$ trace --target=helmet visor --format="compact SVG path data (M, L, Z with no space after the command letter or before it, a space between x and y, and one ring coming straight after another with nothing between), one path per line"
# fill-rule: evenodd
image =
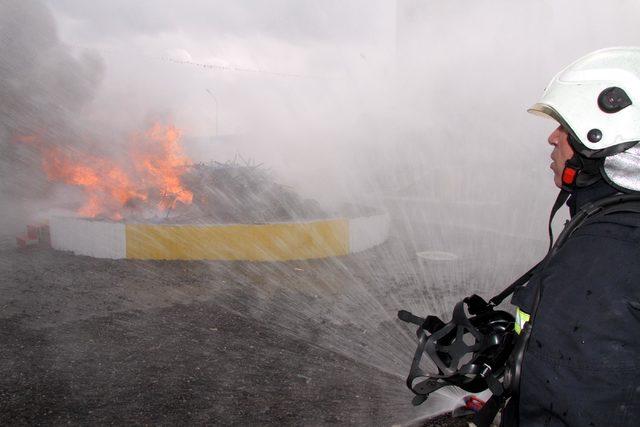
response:
M566 130L571 133L575 136L576 134L558 112L552 107L546 104L537 103L530 107L527 111L532 114L552 119L559 123Z

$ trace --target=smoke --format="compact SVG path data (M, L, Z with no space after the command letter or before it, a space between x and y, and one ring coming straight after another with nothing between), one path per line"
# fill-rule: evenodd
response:
M5 53L0 63L2 209L5 222L25 221L26 200L56 199L60 205L72 196L49 184L39 168L40 159L29 144L16 144L16 137L42 135L56 146L126 158L127 137L160 116L183 131L186 152L195 162L224 161L239 155L272 168L284 183L332 208L345 201L381 206L394 211L407 228L434 229L433 224L462 226L539 239L544 235L546 213L555 193L548 169L546 136L554 125L526 115L525 109L535 102L554 73L574 59L596 48L637 43L639 30L634 20L640 6L630 0L617 0L614 6L595 1L544 1L517 6L508 1L425 2L418 0L379 1L227 2L192 1L178 8L171 2L86 2L67 0L49 3L2 1L1 43ZM419 241L434 240L431 235L413 238L419 250Z
M440 225L468 227L535 239L539 242L532 253L543 249L547 212L555 192L550 175L546 137L554 125L528 115L525 109L537 100L552 75L572 60L592 50L608 46L635 44L640 34L634 19L640 7L635 1L618 0L613 3L571 0L515 5L508 1L425 2L420 0L376 1L293 1L259 2L191 1L177 8L172 1L90 2L65 0L45 2L2 2L2 44L5 54L0 62L2 178L2 217L24 222L27 200L55 199L59 205L73 201L71 193L47 182L39 167L40 159L27 144L15 144L15 136L47 133L47 141L56 146L126 158L128 137L159 117L181 129L186 152L195 162L225 161L238 155L271 168L282 182L332 208L346 201L378 206L391 210L404 229L420 230L424 235L411 234L416 251L441 249L442 241L457 239L441 232Z
M103 62L96 54L86 51L75 54L60 40L55 20L49 9L41 2L34 0L21 1L3 0L0 4L0 44L3 54L0 63L0 174L0 205L1 229L14 229L28 218L26 205L34 206L51 196L52 186L47 181L40 167L41 158L33 145L36 138L45 138L52 143L62 146L73 146L81 143L79 136L82 126L83 111L92 100L104 72Z
M555 125L528 115L525 110L539 98L547 82L560 68L589 51L609 46L638 44L640 3L634 0L542 0L528 3L505 0L426 1L422 0L318 0L168 1L0 0L0 234L12 231L41 209L75 204L78 193L47 181L38 151L30 141L39 139L72 153L102 153L126 160L128 137L158 118L180 129L188 156L196 162L225 161L240 156L271 168L284 183L332 208L347 201L389 210L393 222L391 243L373 254L358 256L361 272L339 258L308 265L319 276L301 280L286 264L261 266L239 281L238 309L258 318L273 314L273 325L300 334L312 312L336 322L322 327L327 336L323 345L357 359L362 352L341 329L360 321L353 330L375 329L377 338L370 341L370 363L399 375L415 338L391 320L394 309L407 308L419 314L449 313L452 303L474 291L488 297L526 269L544 253L548 210L555 195L545 138ZM276 297L269 295L262 286L263 269L274 270ZM295 283L309 281L309 302L302 304ZM323 288L334 288L326 277L332 270L341 290L322 297ZM262 306L246 300L246 290L255 290L258 301L280 301ZM208 287L201 298L211 298Z

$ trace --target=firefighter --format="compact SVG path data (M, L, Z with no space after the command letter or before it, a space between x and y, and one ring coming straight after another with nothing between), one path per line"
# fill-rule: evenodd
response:
M640 213L622 211L587 222L574 232L543 268L536 272L526 285L516 289L511 302L517 307L516 332L520 333L529 321L530 332L522 359L518 391L503 410L502 425L539 426L627 426L640 424ZM582 57L558 73L547 87L541 100L528 111L556 120L558 127L549 135L548 142L553 148L551 155L555 184L569 195L567 202L572 217L582 208L614 194L640 194L640 51L639 47L601 49Z

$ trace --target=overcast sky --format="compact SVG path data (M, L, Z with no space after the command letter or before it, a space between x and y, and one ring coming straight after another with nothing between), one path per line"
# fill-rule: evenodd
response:
M315 58L314 63L334 64L355 59L351 50L369 50L393 43L395 3L390 1L288 0L261 1L257 0L225 1L192 0L179 2L168 0L155 1L145 0L132 2L123 0L107 1L50 0L49 4L58 18L63 39L84 45L139 49L152 53L182 49L200 61L220 61L248 67L266 65L279 68L283 71L289 56L300 49L310 49L323 58ZM346 52L347 58L341 58Z
M79 0L52 0L48 3L57 12L77 21L77 35L100 41L103 37L116 38L127 38L139 35L157 35L169 32L190 34L196 36L211 38L233 36L242 38L251 36L280 38L299 43L316 40L331 41L335 43L368 42L377 31L384 29L389 9L393 10L394 2L381 0L352 0L348 1L334 0L242 0L238 1L218 0L191 0L178 2L173 0L141 0L133 2L125 0L87 2Z

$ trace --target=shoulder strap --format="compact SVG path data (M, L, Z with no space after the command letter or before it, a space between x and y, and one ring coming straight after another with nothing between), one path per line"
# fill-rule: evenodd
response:
M607 197L588 204L581 208L567 224L551 249L548 256L555 254L571 235L579 228L588 222L592 222L598 218L615 213L625 212L640 213L640 195L620 194L613 196Z
M582 207L566 225L555 243L553 242L552 223L554 216L567 199L569 194L568 192L561 190L552 208L548 224L549 238L550 242L548 251L544 258L500 293L489 300L489 304L496 306L500 304L503 300L514 292L518 288L526 284L536 271L545 265L548 261L560 248L573 233L588 220L590 222L596 218L614 213L627 212L640 213L640 194L619 194L611 196L589 203Z
M489 300L489 304L496 306L500 304L503 300L514 292L518 288L526 284L546 258L546 257L517 279L504 290L500 293ZM551 211L548 223L549 243L547 254L550 252L553 244L553 237L552 222L555 215L560 208L566 201L570 193L561 189L555 201Z

